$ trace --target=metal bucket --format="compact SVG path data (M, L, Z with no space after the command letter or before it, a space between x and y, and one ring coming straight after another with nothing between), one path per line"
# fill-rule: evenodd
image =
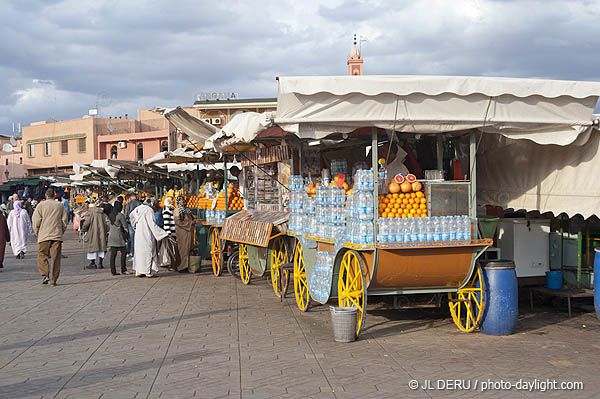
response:
M356 340L357 320L358 310L355 306L349 307L338 307L330 306L331 319L332 321L335 342L352 342Z

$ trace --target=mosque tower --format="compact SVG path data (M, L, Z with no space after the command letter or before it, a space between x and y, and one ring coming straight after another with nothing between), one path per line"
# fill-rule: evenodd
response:
M357 47L357 43L356 34L354 34L354 45L349 54L347 59L348 71L348 75L354 76L363 75L363 59L362 55L360 51Z

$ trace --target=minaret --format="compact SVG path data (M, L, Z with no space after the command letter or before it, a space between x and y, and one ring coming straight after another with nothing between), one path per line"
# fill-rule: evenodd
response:
M357 47L356 33L353 42L354 45L349 54L347 59L348 71L348 75L357 76L363 74L363 59L362 55Z

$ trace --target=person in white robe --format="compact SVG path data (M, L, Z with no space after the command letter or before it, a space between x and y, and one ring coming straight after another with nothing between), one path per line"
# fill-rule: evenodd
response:
M159 227L156 223L154 214L156 205L156 201L152 199L148 199L141 205L135 208L130 214L131 227L135 230L133 266L137 277L156 277L158 270L156 247L157 247L157 242L168 236L168 232Z
M14 255L17 259L22 259L27 251L27 239L28 235L33 234L32 224L28 214L22 207L22 202L18 200L14 202L13 207L8 216L7 222L10 234L10 239L12 251Z

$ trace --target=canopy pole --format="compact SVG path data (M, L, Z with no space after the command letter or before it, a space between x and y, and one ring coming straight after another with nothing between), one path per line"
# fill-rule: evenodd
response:
M227 166L226 157L224 157L223 160L223 168L224 166L223 175L223 184L222 189L224 194L225 202L225 213L227 217L227 210L229 209L228 202L227 187L228 189L228 170Z
M476 181L476 176L477 172L476 165L476 159L477 143L476 130L471 130L469 137L470 143L470 167L471 175L469 176L471 184L470 185L470 201L469 215L472 220L477 224L477 215L476 192L477 188ZM475 234L475 238L479 238L477 236L478 228L474 229Z
M436 138L436 143L437 163L437 169L439 170L443 170L443 135L437 135Z
M371 147L372 159L372 167L374 183L373 187L373 242L376 243L377 225L378 216L379 212L378 207L378 195L379 197L378 188L378 131L376 127L372 127Z

